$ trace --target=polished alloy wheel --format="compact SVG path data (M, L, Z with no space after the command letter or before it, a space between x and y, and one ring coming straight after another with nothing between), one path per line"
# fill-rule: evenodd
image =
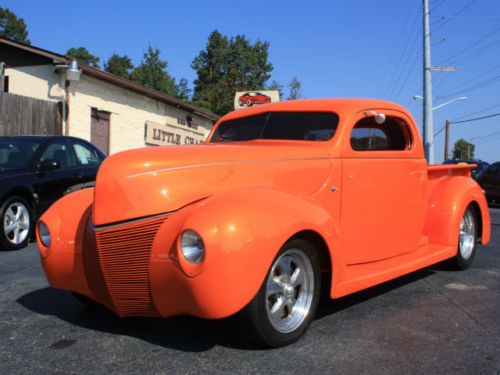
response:
M476 230L474 214L470 208L468 208L462 219L460 224L459 245L459 250L461 255L464 260L466 260L470 258L474 249L475 243L476 234Z
M315 288L313 268L309 258L301 249L289 249L280 255L273 265L268 277L266 290L267 304L267 314L274 329L281 333L288 333L293 331L299 327L307 317L311 308Z
M9 206L5 212L3 220L3 224L4 233L7 239L10 243L14 245L18 245L25 241L29 233L30 227L30 216L28 208L24 204L20 202L14 202Z

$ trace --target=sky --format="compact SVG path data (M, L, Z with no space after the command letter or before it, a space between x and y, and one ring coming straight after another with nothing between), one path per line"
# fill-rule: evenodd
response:
M26 22L32 45L62 54L70 48L83 46L104 61L114 53L126 54L138 65L148 45L161 49L163 59L168 61L168 71L177 79L186 78L192 83L196 76L191 67L192 60L206 45L208 35L215 29L228 36L244 34L253 42L260 40L270 42L269 60L273 65L272 79L286 86L294 75L302 82L302 96L308 98L349 97L367 97L394 101L408 108L422 128L422 101L413 99L414 95L422 95L422 0L388 0L270 1L265 2L225 1L168 1L138 0L104 1L0 0L0 6L9 8ZM434 111L435 162L443 161L444 134L443 129L446 120L460 120L500 113L500 0L429 0L431 10L432 66L456 66L458 70L450 72L433 72L433 93L434 107L465 95L467 100L458 100ZM481 120L451 125L450 144L461 138L476 144L476 157L491 162L500 160L500 116Z

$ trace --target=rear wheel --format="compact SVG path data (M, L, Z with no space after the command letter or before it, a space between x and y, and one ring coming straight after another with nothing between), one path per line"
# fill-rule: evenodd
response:
M252 337L260 344L272 347L278 347L290 344L298 339L304 334L316 313L320 291L320 263L314 247L308 242L300 239L295 239L284 245L274 261L259 291L250 303L238 315L245 321L239 326L246 330L245 335Z
M448 260L447 264L454 269L461 270L468 268L471 264L475 255L477 240L477 221L476 212L470 204L464 214L460 223L458 247L456 256Z
M0 248L10 250L20 249L27 246L32 232L32 215L30 207L27 201L23 198L19 196L13 196L4 201L0 208Z

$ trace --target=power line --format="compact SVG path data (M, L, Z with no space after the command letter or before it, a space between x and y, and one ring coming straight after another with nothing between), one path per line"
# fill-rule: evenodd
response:
M462 16L443 16L438 15L434 16L431 16L431 18L438 18L444 20L444 19L455 18L460 18L479 19L499 19L500 17L500 16L466 16L468 15Z
M498 135L500 134L500 131L496 132L485 135L477 137L470 138L471 141L480 139L489 138L493 136Z
M458 16L475 3L478 0L472 0L461 9L453 15L448 18L434 29L434 32L445 26L448 23L456 17Z
M440 64L443 64L449 61L452 61L455 57L459 56L463 53L475 47L477 47L477 45L481 43L492 35L499 31L500 31L500 27L498 27L484 35L477 43L472 43L468 46L450 56L443 60L441 60Z
M464 89L458 90L443 96L439 96L440 99L445 99L453 96L472 91L474 91L497 82L500 81L500 75L496 76L484 81L471 86Z
M500 46L500 40L498 40L490 43L474 51L467 55L457 59L452 62L454 64L463 64L483 54L489 50L498 46Z
M493 114L476 118L469 119L465 120L457 121L452 121L451 123L453 124L464 123L468 122L477 121L494 117L500 116L500 113L496 113L494 114Z
M412 37L415 32L418 18L414 16L414 21L412 25L409 29L409 33L408 34L402 50L401 56L397 63L395 68L394 73L388 81L387 85L385 86L384 93L388 96L394 90L392 89L395 78L398 74L402 63L406 56L406 52ZM417 2L414 2L414 6L410 8L410 12L408 13L407 20L409 21L414 13ZM394 57L397 50L395 49L393 55ZM409 22L405 23L409 25Z
M498 65L486 70L488 71L483 71L483 72L464 82L462 84L451 89L449 90L454 91L459 90L465 86L479 80L480 79L486 76L487 74L492 73L500 69L500 65Z
M476 115L498 107L500 107L500 104L497 104L483 109L478 111L473 112L463 116L459 117L451 121L455 121L468 118L468 117Z
M434 6L434 8L433 6L430 10L430 12L432 12L437 8L441 6L446 0L438 0Z

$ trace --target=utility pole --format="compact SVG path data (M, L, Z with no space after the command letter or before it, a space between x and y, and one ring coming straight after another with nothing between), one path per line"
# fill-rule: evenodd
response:
M446 120L445 127L445 135L444 154L444 161L448 160L449 139L449 134L451 122L448 120Z
M425 155L429 164L434 164L433 126L432 103L432 74L431 61L430 38L429 11L429 0L423 0L423 33L424 59L423 63L424 77L424 87L423 94L424 98L423 111L423 132Z

